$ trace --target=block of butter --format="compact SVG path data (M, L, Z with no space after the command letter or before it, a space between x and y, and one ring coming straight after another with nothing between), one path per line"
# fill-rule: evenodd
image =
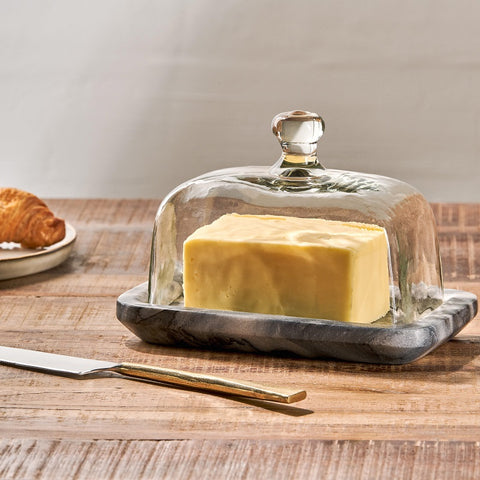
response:
M184 299L186 307L241 311L366 323L373 322L387 313L390 307L388 249L385 229L374 225L318 219L275 216L228 214L197 230L184 241Z

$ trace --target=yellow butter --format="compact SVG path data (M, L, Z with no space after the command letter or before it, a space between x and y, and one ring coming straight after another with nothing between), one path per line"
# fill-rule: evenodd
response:
M390 300L389 286L388 251L385 229L373 225L316 219L275 216L264 216L229 214L195 231L184 243L184 294L185 306L190 307L241 311L337 320L349 322L370 323L388 313Z

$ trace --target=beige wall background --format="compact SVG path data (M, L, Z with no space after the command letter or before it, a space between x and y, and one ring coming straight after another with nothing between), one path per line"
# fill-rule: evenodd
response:
M0 185L23 188L45 197L161 197L179 183L209 170L231 166L272 164L281 152L270 130L270 119L278 112L300 108L320 113L326 121L326 133L318 148L321 160L327 167L377 173L395 177L414 185L431 201L479 201L480 105L480 2L457 0L317 0L216 0L116 0L72 1L0 0Z

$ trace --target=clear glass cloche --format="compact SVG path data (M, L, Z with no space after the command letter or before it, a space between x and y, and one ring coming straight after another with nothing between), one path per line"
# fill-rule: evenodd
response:
M443 295L442 271L434 216L426 199L413 187L401 181L383 176L330 169L323 165L317 157L317 143L324 133L325 125L321 117L314 113L298 110L279 114L272 120L272 129L282 148L281 158L271 166L250 166L217 170L187 181L170 192L160 205L154 224L148 291L150 304L183 306L183 244L187 237L199 228L229 213L261 215L275 215L357 222L384 227L388 239L390 280L390 312L380 321L398 324L413 322L426 312L430 312L442 303Z

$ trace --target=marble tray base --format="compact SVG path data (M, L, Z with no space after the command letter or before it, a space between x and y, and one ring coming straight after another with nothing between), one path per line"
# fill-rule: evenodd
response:
M349 361L385 364L404 364L417 360L456 335L477 313L477 297L471 293L457 290L446 290L443 304L432 312L413 324L392 327L354 324L333 321L249 313L186 308L180 305L159 306L147 303L147 282L122 294L117 301L117 318L130 330L142 340L155 344L276 354L286 354L312 358L331 358Z

